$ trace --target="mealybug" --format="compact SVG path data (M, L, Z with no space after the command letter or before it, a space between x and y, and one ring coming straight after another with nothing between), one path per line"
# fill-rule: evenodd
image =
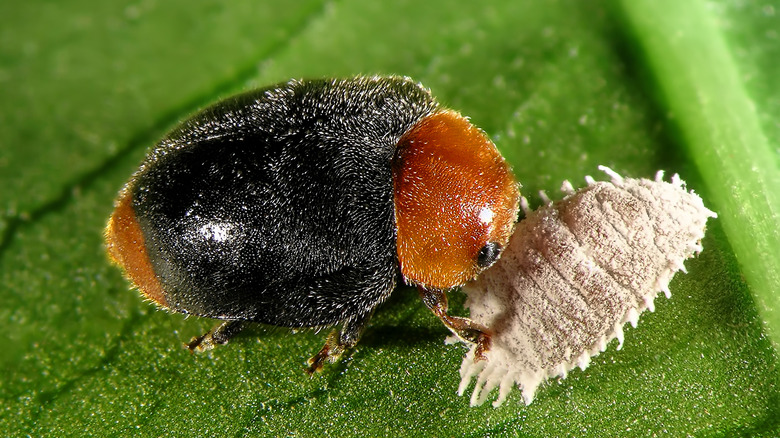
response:
M605 349L608 342L617 337L620 347L623 342L623 325L628 322L635 326L642 311L654 309L654 300L661 290L669 297L668 284L675 272L684 269L683 261L699 252L707 218L717 216L705 207L700 197L685 189L684 182L675 174L670 183L664 182L662 172L658 173L655 180L623 178L606 167L599 167L611 177L611 182L597 182L590 178L586 187L575 191L567 181L562 185L567 197L530 212L524 199L522 203L527 215L518 225L500 261L465 288L471 319L491 330L493 344L484 361L474 362L480 352L473 348L462 362L459 394L463 394L474 376L478 378L471 398L471 405L483 403L494 388L499 387L499 395L493 406L501 405L515 384L520 386L525 403L531 404L538 385L549 377L564 376L575 366L585 369L591 357Z

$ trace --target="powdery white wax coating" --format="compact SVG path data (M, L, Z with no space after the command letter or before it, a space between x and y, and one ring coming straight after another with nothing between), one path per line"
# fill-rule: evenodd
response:
M659 171L655 180L623 178L607 167L599 167L612 178L609 183L586 178L588 185L574 192L570 184L562 185L567 197L531 212L518 224L507 248L498 262L475 281L464 286L471 318L492 330L492 345L484 361L474 362L474 347L467 353L460 370L462 379L458 394L463 394L476 375L476 382L471 399L472 406L483 403L497 386L500 391L493 406L501 405L516 383L521 389L525 403L530 404L539 385L549 377L564 376L574 367L586 368L591 357L604 350L608 342L616 338L622 347L624 323L629 322L635 326L640 313L646 309L653 310L653 301L661 290L669 297L668 284L675 272L684 268L683 261L700 251L707 218L717 216L705 207L698 195L685 189L684 182L675 175L670 183L662 181L663 173Z

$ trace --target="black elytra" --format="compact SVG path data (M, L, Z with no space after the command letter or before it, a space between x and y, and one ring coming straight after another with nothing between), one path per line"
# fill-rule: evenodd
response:
M149 299L173 311L224 320L225 324L189 344L192 349L208 349L215 343L224 343L248 321L286 327L316 327L345 324L339 336L332 336L321 352L310 361L312 371L320 369L324 360L332 360L357 342L361 329L376 307L384 301L402 278L397 253L393 177L393 162L399 140L417 123L441 109L427 90L406 77L361 77L345 79L296 80L231 97L193 116L159 142L121 192L105 234L110 255ZM479 265L495 261L493 244L479 253Z
M402 80L340 83L324 81L291 82L283 86L248 93L202 112L163 140L135 178L132 190L134 210L144 235L152 264L166 293L169 309L213 318L246 320L287 327L322 326L364 317L393 290L397 273L395 250L391 162L397 140L420 119L436 108L436 102L415 84ZM191 293L206 290L208 294Z

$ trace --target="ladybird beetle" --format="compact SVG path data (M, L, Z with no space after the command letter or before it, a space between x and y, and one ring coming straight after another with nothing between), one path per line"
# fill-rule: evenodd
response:
M155 145L118 196L104 235L109 255L147 299L170 311L223 320L222 324L187 344L192 351L203 351L225 343L250 322L293 328L343 325L309 361L308 372L319 371L326 361L335 362L345 350L354 346L371 315L400 282L417 286L424 304L457 336L487 352L491 340L485 328L468 319L447 315L446 291L467 282L497 260L513 229L518 212L519 188L509 167L489 138L459 113L441 107L424 87L406 77L374 77L338 79L294 80L232 97L205 109L185 121Z

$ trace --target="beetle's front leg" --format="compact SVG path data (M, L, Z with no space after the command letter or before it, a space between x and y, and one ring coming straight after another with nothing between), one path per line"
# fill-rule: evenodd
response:
M485 353L490 349L491 341L491 337L487 328L467 318L453 316L447 315L447 310L448 306L447 301L446 292L442 290L417 287L422 300L425 304L443 323L447 328L461 340L468 343L476 344L475 355L475 361L486 359Z

